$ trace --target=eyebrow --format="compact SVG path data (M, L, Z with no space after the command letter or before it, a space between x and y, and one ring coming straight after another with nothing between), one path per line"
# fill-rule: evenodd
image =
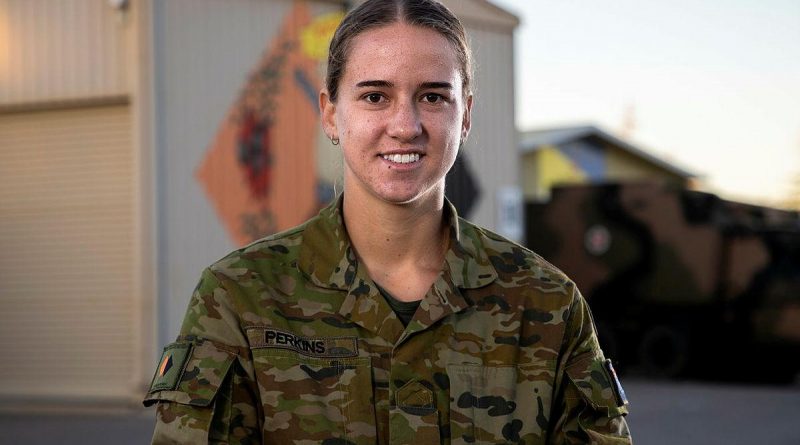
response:
M395 85L391 82L383 80L369 80L358 82L356 85L357 88L391 88ZM421 89L443 89L452 90L453 86L450 82L423 82L420 86Z
M420 85L422 89L444 89L451 90L453 89L453 85L448 82L425 82Z
M356 87L359 88L371 87L384 88L390 88L394 86L394 84L390 82L382 80L369 80L365 81L357 82Z

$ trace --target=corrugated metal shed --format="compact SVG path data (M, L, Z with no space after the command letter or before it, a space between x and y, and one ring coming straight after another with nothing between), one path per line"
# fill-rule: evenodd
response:
M17 407L19 401L90 400L134 401L152 370L154 327L151 301L156 300L153 288L150 196L147 73L147 3L142 1L121 10L105 0L0 0L0 216L0 357L0 409Z

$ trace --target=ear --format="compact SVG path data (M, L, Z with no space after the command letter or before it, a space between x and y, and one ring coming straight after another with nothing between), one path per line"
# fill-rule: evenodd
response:
M466 142L471 126L471 111L473 103L473 96L470 94L465 101L465 105L463 117L462 121L461 140Z
M319 92L319 105L321 120L324 132L328 137L330 139L339 137L335 117L336 107L335 103L331 101L328 89L324 88Z

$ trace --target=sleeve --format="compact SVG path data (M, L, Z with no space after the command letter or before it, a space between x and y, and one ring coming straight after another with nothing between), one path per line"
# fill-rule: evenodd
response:
M555 392L552 417L553 422L549 436L551 444L631 444L632 440L625 418L628 403L623 389L611 365L611 361L605 359L599 345L590 311L586 302L573 284L574 293L571 305L565 316L566 328Z
M145 407L157 404L155 429L152 444L260 444L260 405L249 348L241 330L227 290L213 272L207 268L193 294L178 339L165 347L144 402Z

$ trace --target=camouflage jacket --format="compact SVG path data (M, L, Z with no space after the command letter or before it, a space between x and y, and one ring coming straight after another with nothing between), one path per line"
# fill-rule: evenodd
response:
M404 327L357 260L347 238L338 202L297 228L260 240L228 255L204 271L191 300L178 340L166 346L144 404L159 403L153 443L318 444L451 444L498 443L551 444L574 443L627 444L630 438L624 416L627 412L623 391L599 348L588 307L573 283L549 263L522 247L460 219L449 205L451 242L441 274L428 291L408 327Z

